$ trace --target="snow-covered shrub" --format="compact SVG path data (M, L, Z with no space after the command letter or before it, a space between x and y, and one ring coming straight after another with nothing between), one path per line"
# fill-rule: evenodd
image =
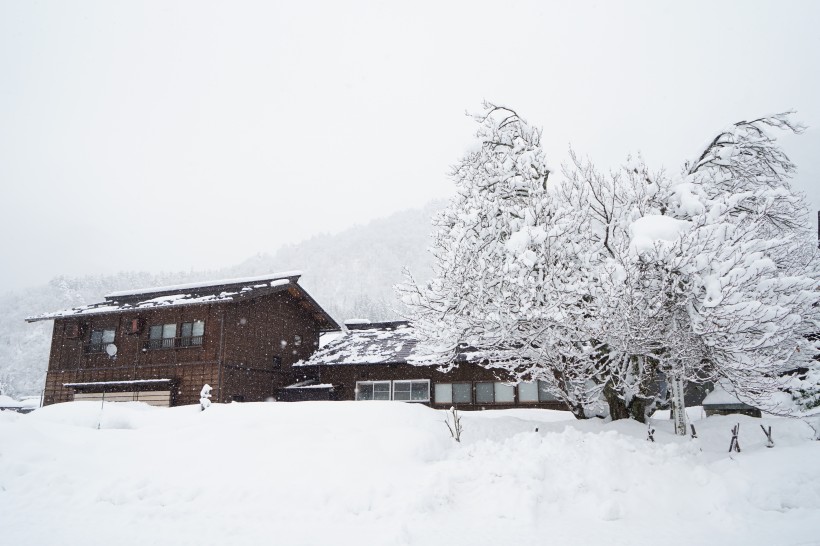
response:
M209 407L210 407L211 403L210 399L212 395L211 396L212 387L206 383L201 390L200 395L200 400L201 410L203 411Z
M445 423L453 439L457 442L461 441L462 428L461 417L455 407L451 407L449 411L446 412L445 417Z

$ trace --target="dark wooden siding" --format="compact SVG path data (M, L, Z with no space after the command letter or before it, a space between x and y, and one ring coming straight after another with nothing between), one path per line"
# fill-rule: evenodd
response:
M274 395L289 382L288 372L295 361L309 357L318 343L319 327L316 321L296 296L288 290L252 299L214 304L191 305L55 320L44 397L44 405L73 400L73 389L62 387L64 383L123 381L166 378L175 380L174 405L198 403L200 390L205 382L213 386L213 401L228 402L235 396L248 401L266 400ZM204 319L205 327L201 345L148 348L150 326L170 323L179 324ZM115 329L116 359L103 352L87 353L91 330ZM129 334L132 319L140 318L143 325L140 334ZM79 338L72 339L67 336L71 324L82 324Z

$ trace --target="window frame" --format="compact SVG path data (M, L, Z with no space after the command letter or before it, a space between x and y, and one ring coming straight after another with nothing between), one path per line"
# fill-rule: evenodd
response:
M543 387L544 382L541 380L535 380L537 381L523 382L516 385L516 389L518 398L518 403L523 405L561 402L558 398L553 395L550 395ZM531 384L535 384L536 388L536 400L521 400L520 387L523 383Z
M161 323L157 324L152 324L149 328L149 338L148 349L165 349L174 348L176 345L178 323ZM171 337L166 336L170 326L174 326L174 335ZM159 333L159 337L154 336L154 332L158 329Z
M474 403L478 405L514 405L516 402L516 394L515 385L510 385L506 382L502 381L478 381L474 383L475 387L474 396L475 394L475 399ZM491 400L479 400L479 385L490 385ZM509 393L512 397L507 400L499 400L499 389L504 387L511 389Z
M92 328L89 333L89 340L84 349L86 354L105 353L107 345L115 343L116 337L116 328ZM95 342L94 339L95 334L99 334L99 341ZM110 337L105 335L106 333L110 333ZM107 336L110 339L106 341Z
M545 383L539 379L538 384L538 389L539 403L560 402L558 398L550 394L541 386Z
M354 396L354 401L389 401L419 403L431 403L431 381L428 379L408 379L394 380L386 379L384 380L366 380L356 381ZM396 399L395 395L396 391L396 383L400 384L405 383L409 384L411 390L402 392L409 392L410 399ZM412 399L413 392L412 388L414 384L424 384L426 387L426 399ZM375 398L375 385L388 385L388 399ZM360 398L361 386L374 386L372 392L373 398Z
M148 339L144 346L145 349L155 350L168 349L197 347L201 348L203 344L205 335L205 319L195 319L184 322L166 323L156 323L152 324L147 328L148 334ZM202 335L194 335L197 324L201 324ZM183 335L186 326L190 326L190 335ZM171 327L173 327L173 337L168 337Z
M429 379L404 379L402 380L393 380L391 387L392 390L391 395L391 400L395 401L419 403L431 402L430 389L431 383ZM410 397L409 399L396 399L395 396L397 383L408 383L410 387L409 393ZM426 398L422 399L412 399L413 393L412 387L415 382L419 384L424 383L426 386Z
M502 381L495 381L493 384L493 389L494 403L502 405L504 404L509 405L515 404L516 400L516 390L515 385L511 385L506 382ZM499 400L499 388L505 388L505 387L509 389L509 394L510 396L509 400Z
M475 381L474 384L474 402L476 405L489 404L495 404L495 381ZM479 385L490 385L490 392L492 400L487 401L479 400Z
M536 381L521 382L516 385L516 392L519 404L527 405L532 404L536 404L540 403L540 392L539 383L536 379ZM533 399L523 400L521 394L521 385L525 385L523 384L533 385L535 389L535 398Z
M454 406L461 405L475 405L473 383L465 381L456 381L454 382L438 382L434 384L434 388L437 386L442 386L446 385L449 386L450 392L450 402L445 402L439 401L437 397L432 403L435 404L446 404ZM469 393L469 401L465 401L455 402L455 393L454 386L457 385L466 385Z
M356 381L356 384L354 392L355 396L354 397L355 401L392 401L392 380L366 380L364 381ZM388 399L375 399L375 384L387 384L388 388ZM369 385L374 386L372 393L374 394L373 398L366 399L360 398L360 385Z
M433 390L434 400L433 404L453 404L453 394L452 383L439 382L434 384ZM445 401L439 400L438 392L440 387L449 391L449 400Z
M180 323L178 330L179 334L179 346L182 347L201 346L203 342L205 326L205 321L203 320L198 319ZM201 324L201 334L195 334L197 324ZM189 335L185 335L186 326L189 326L190 331Z

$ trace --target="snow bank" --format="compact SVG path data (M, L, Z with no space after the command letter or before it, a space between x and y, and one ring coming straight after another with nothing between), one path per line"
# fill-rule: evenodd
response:
M0 410L6 409L15 411L19 410L28 411L32 411L40 406L40 397L24 397L20 400L16 400L9 396L0 394Z
M808 441L813 431L797 420L712 417L697 422L698 440L672 436L669 421L656 420L656 443L646 442L646 427L634 422L574 421L568 413L533 410L463 413L464 442L458 445L448 437L443 413L423 406L390 402L342 402L215 404L203 413L198 406L155 408L138 403L85 403L48 406L28 415L0 413L0 520L4 543L38 545L65 536L85 545L121 544L244 545L272 543L294 545L349 544L395 545L574 544L695 544L748 545L813 543L820 518L820 442ZM728 456L729 429L739 421L741 453ZM771 425L777 447L768 450L757 423Z

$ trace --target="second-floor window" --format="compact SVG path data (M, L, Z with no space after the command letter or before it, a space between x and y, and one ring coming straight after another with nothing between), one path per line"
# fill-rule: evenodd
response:
M182 323L180 331L180 346L193 346L202 345L202 341L204 333L204 321L199 320L197 321Z
M181 347L201 346L203 342L204 332L204 321L199 320L179 324L173 323L154 325L150 326L148 348L153 349Z
M175 346L176 334L176 323L168 323L170 324L152 325L149 332L149 348L155 349L160 348L171 348Z
M90 341L86 348L86 353L93 353L104 352L108 344L114 343L115 338L115 329L95 329L91 331Z

